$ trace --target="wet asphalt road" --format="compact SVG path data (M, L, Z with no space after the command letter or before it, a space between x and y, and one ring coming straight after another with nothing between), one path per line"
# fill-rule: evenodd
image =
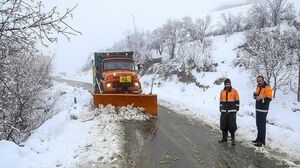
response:
M125 133L125 137L124 152L125 160L122 167L135 168L155 168L159 167L164 168L244 168L270 168L285 167L278 161L267 158L261 153L254 152L254 148L248 148L243 146L237 142L235 146L232 146L230 142L222 144L216 142L220 139L220 134L197 120L186 117L173 112L165 107L158 106L158 117L150 121L146 121L142 122L138 121L133 121L123 122ZM55 81L63 82L76 87L82 87L92 92L92 84L62 79L54 78Z
M175 113L159 105L158 110L158 116L155 120L143 122L128 122L124 123L126 141L125 148L127 155L127 159L124 167L149 168L155 168L159 167L164 168L176 168L174 167L183 168L239 168L243 167L250 168L268 168L285 167L277 161L268 159L262 154L254 152L254 148L247 148L238 143L233 147L230 142L222 144L218 143L220 135L207 126L194 119L189 119L184 116Z

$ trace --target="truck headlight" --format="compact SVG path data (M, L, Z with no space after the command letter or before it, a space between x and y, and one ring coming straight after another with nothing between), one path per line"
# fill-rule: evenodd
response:
M134 86L137 87L139 87L140 86L138 82L134 82Z
M107 83L106 86L108 88L112 87L112 84L111 83Z

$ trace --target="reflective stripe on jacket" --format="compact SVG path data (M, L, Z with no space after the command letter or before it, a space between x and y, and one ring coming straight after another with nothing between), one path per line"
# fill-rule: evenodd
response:
M256 111L259 112L263 112L267 113L269 109L269 105L271 100L272 100L272 90L270 86L266 83L265 82L263 86L257 86L256 89L255 93L256 97L255 98L258 96L262 97L264 98L260 100L256 100Z
M220 96L220 111L223 112L237 112L239 109L239 95L236 89L232 88L230 92L229 90L228 92L224 89L221 91Z

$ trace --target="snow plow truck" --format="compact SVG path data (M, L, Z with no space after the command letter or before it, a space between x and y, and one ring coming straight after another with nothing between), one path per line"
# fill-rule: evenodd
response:
M142 93L142 87L137 74L133 57L134 52L130 51L131 52L98 52L94 53L93 70L93 82L94 86L93 101L94 105L98 107L100 104L105 105L111 104L118 107L121 106L133 105L135 107L141 107L145 109L145 112L153 116L157 116L157 95L150 93L148 94Z

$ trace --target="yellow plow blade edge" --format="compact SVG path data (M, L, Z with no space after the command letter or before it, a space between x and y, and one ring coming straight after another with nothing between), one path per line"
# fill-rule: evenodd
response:
M98 107L101 104L105 106L109 104L116 106L125 106L133 104L134 107L143 107L148 114L155 116L157 115L157 95L155 94L93 94L93 97L94 105Z

